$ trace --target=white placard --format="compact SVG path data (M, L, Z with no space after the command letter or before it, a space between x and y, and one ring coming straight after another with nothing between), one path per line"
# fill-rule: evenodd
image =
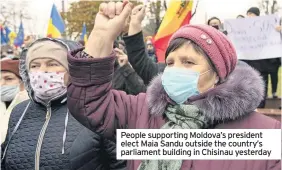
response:
M282 36L281 32L276 31L276 27L280 25L280 18L275 15L270 15L266 16L258 17L253 17L242 19L233 19L224 21L224 27L227 32L229 37L233 43L236 49L238 55L238 59L253 60L266 59L273 58L282 57Z
M215 129L155 129L117 129L117 159L126 160L158 160L156 159L167 160L177 159L186 160L277 160L281 160L281 129Z

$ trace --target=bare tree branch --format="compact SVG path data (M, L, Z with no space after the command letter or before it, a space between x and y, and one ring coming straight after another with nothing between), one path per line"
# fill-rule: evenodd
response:
M279 7L278 1L276 0L259 0L258 4L259 4L260 9L264 12L265 12L266 15L271 14L273 14L279 11L279 9L281 9L281 7Z
M276 12L275 9L278 4L277 0L273 0L273 2L271 6L271 14L274 14Z
M9 27L13 28L13 31L17 31L17 29L19 25L19 21L26 20L30 20L31 18L26 12L25 6L23 5L22 4L20 11L18 8L17 11L13 3L8 3L6 4L1 4L0 7L1 7L0 14L0 18L1 24L2 24Z

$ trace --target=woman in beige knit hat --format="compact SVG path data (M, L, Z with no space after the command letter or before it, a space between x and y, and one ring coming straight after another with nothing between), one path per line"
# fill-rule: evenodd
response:
M1 163L4 170L50 169L55 170L97 169L101 170L116 169L120 170L125 168L125 161L116 161L115 143L111 141L104 139L99 135L87 129L69 114L67 107L67 88L68 70L67 55L69 51L82 47L77 43L72 41L44 38L36 41L29 46L28 49L23 50L20 60L20 72L31 100L23 102L16 106L11 115L7 137L2 147Z

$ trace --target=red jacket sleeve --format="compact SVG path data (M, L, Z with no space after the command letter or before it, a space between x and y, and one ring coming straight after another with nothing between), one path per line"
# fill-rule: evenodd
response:
M68 107L70 112L78 121L91 130L102 134L107 137L113 137L117 128L121 129L129 127L134 128L135 126L138 115L138 110L142 110L145 100L145 94L141 94L137 96L127 95L125 92L114 90L113 91L111 82L113 77L114 65L115 58L114 54L105 58L88 58L86 53L80 50L72 52L68 57L69 64L70 82L68 86Z

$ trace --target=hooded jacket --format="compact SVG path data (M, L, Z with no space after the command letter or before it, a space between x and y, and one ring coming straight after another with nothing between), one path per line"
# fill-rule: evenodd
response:
M142 93L137 96L132 96L120 91L111 89L111 84L113 71L114 55L104 58L89 58L85 59L82 57L86 53L79 51L75 51L68 57L71 80L71 84L68 87L68 107L71 114L83 124L90 129L95 130L107 137L113 136L116 129L121 129L125 128L132 129L159 129L165 124L167 120L163 114L170 101L161 83L161 75L157 76L150 84L146 94ZM214 122L215 128L230 129L279 129L281 124L277 121L254 111L257 107L263 97L264 91L262 79L256 71L250 67L245 65L237 65L234 71L228 77L225 82L217 86L208 92L191 98L187 102L197 106L208 119ZM253 160L184 160L182 164L181 170L281 170L280 160L261 160L257 161ZM127 163L127 170L136 170L142 161L136 160L129 160ZM76 71L78 67L80 70Z
M16 106L11 115L9 124L8 133L6 140L2 147L2 152L1 157L5 156L2 163L3 170L40 170L50 169L55 170L103 170L116 169L118 170L125 169L125 161L116 161L115 144L113 141L107 140L96 133L86 128L77 121L68 111L66 93L59 96L47 103L35 99L34 93L30 85L30 81L25 63L27 48L22 53L20 60L20 72L26 88L31 100L23 102ZM79 47L77 43L71 41L45 38L36 41L35 43L44 40L54 41L63 45L69 50L72 50Z

